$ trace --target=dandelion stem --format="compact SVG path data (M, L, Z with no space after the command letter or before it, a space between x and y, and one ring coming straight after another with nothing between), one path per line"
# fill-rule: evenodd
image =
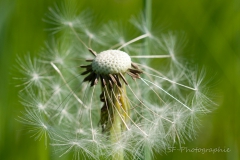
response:
M143 0L144 13L144 17L146 22L147 33L148 32L151 30L151 22L152 18L151 15L152 9L151 11L152 0ZM144 160L151 160L152 158L151 153L148 147L144 147ZM143 53L149 55L150 53L149 39L145 39L145 48L143 49Z
M110 131L111 136L111 140L113 144L118 143L120 142L121 138L121 134L122 130L121 127L122 121L120 116L118 112L115 112L113 116L114 116L114 119L111 130ZM112 154L112 159L115 160L124 160L123 153L123 149L119 148L121 149L118 149L118 152L114 152L113 156ZM120 107L117 102L116 105L117 109L121 108Z
M112 144L116 144L121 143L122 132L126 129L129 129L126 123L128 121L129 117L129 107L127 102L125 98L124 99L124 94L126 94L125 85L122 86L123 92L123 93L118 91L118 87L112 88L112 90L108 92L106 88L106 90L108 97L112 103L112 106L114 111L113 116L113 120L112 125L110 130L111 140ZM117 153L115 150L113 156L112 154L112 159L115 160L124 160L124 152L123 148L119 147L117 150ZM112 93L112 96L109 95L109 92Z

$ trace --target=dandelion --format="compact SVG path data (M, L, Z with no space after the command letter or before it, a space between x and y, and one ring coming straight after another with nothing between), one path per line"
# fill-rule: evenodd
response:
M178 57L177 53L180 49L178 41L179 35L172 32L157 34L147 28L143 17L131 19L131 23L139 30L135 35L127 32L115 22L106 23L96 28L91 24L86 11L77 15L77 11L56 7L50 9L47 21L56 26L50 30L55 34L61 32L68 33L63 35L57 40L52 39L40 53L38 57L31 58L29 54L24 59L18 58L19 70L23 75L21 85L20 96L23 104L26 108L26 112L19 120L30 127L34 137L38 139L44 137L61 157L73 151L74 159L112 159L116 160L131 159L143 159L147 151L151 156L153 152L165 152L167 148L176 144L181 144L194 138L196 134L195 128L199 122L199 116L211 111L207 108L214 103L207 95L208 90L204 88L204 71L193 70L185 65ZM144 39L147 39L150 47L148 52L143 54L142 50L146 47Z

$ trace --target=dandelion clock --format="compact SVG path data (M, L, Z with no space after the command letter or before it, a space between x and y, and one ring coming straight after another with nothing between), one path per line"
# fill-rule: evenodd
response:
M153 152L165 153L168 147L184 144L186 140L194 139L196 135L196 128L199 124L199 118L210 111L209 107L214 104L208 95L209 91L204 80L205 70L200 70L178 54L182 50L184 34L171 31L161 33L155 32L148 17L145 13L132 17L127 25L111 21L97 24L88 10L80 13L64 5L60 7L56 5L48 10L49 12L44 20L52 25L50 29L52 37L35 58L28 54L23 58L16 59L19 65L18 69L22 76L17 78L21 81L19 93L20 98L25 110L18 120L29 127L29 131L35 139L45 138L46 146L52 148L55 154L61 157L71 153L74 159L104 159L114 160L153 159ZM126 26L130 26L134 32L130 32Z

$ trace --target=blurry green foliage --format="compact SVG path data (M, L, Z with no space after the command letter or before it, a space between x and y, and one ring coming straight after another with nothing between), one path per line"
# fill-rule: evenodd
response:
M153 0L152 5L153 19L159 22L162 26L163 31L171 30L176 31L184 31L187 36L188 42L183 55L187 58L192 59L200 66L205 66L208 72L207 79L213 79L212 85L215 90L216 95L216 100L219 105L218 109L203 119L198 138L192 142L186 142L185 147L192 148L230 148L232 152L226 153L182 153L178 151L171 153L159 155L155 155L155 159L179 159L189 160L193 159L198 160L202 159L209 160L215 159L222 160L238 160L240 152L240 120L239 116L240 112L240 28L240 1L234 0L214 0L210 1L206 0L184 0L180 1L174 0L169 1ZM28 130L20 123L16 119L23 108L18 101L17 89L12 78L14 72L14 68L16 55L22 56L29 51L33 56L44 45L44 41L48 39L50 33L44 30L49 26L42 21L50 6L54 5L54 0L36 0L32 1L26 0L1 0L0 3L0 107L0 159L5 160L38 160L59 159L56 155L52 155L50 149L45 147L44 140L36 141L28 135ZM79 10L88 9L92 10L98 17L99 22L106 20L116 20L127 21L133 15L139 14L143 6L142 1L136 0L107 0L103 1L89 0L75 0L73 4L77 3ZM72 159L66 156L60 159Z

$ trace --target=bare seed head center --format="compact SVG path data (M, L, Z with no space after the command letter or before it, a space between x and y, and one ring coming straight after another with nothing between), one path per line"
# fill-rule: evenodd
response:
M113 74L125 73L130 67L131 69L131 60L130 56L126 53L122 51L118 50L107 50L97 54L97 55L93 61L92 64L92 69L96 74L100 74L104 75Z

